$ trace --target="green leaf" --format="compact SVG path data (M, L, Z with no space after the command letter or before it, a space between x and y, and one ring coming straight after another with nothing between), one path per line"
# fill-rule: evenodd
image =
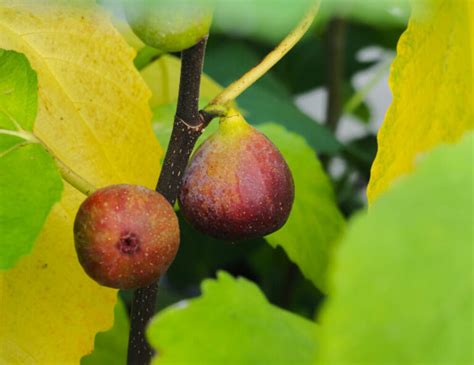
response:
M334 194L329 180L315 154L302 137L290 132L275 124L268 123L257 126L279 149L285 158L292 172L295 183L295 201L288 221L280 230L265 238L273 246L281 245L291 259L299 266L304 275L312 281L323 292L326 288L326 270L332 247L343 231L345 226L345 221L336 204Z
M119 298L114 310L115 316L113 327L108 331L98 333L95 338L94 350L91 354L84 356L81 360L81 365L93 365L112 364L117 365L126 364L128 343L129 322L125 306Z
M60 200L63 187L61 178L56 168L55 162L43 147L33 142L34 138L31 133L37 110L37 78L28 61L24 55L13 51L0 50L0 208L0 269L7 269L13 266L21 256L29 253L53 205ZM8 135L12 133L17 135Z
M0 129L17 130L21 129L32 132L34 121L36 117L38 99L36 74L32 69L26 57L19 53L12 51L0 50Z
M154 364L237 364L241 365L268 364L312 364L316 350L316 342L315 335L317 327L314 323L270 304L254 283L242 278L236 279L224 272L219 272L217 280L205 280L202 286L203 295L199 298L179 303L165 310L156 316L151 323L147 333L149 341L157 350L158 355L154 360Z
M474 136L471 132L457 146L441 146L423 158L412 174L401 179L375 201L370 210L354 219L345 239L341 244L331 270L331 296L321 313L321 341L320 364L340 364L344 363L375 364L473 364L473 321L473 240L472 229L474 225L472 156Z
M42 146L35 144L25 144L21 143L7 153L0 153L0 238L0 269L7 269L13 266L21 256L30 252L37 237L40 232L53 205L60 200L63 187L61 178L56 168L55 162ZM0 146L3 138L0 134Z
M313 120L297 108L292 101L292 97L288 92L283 84L269 72L241 95L237 100L238 104L248 121L255 126L262 123L272 122L280 124L290 131L297 133L304 137L309 145L317 151L321 153L333 154L341 150L342 146L328 129ZM240 41L227 41L220 44L209 44L205 66L206 73L223 85L227 85L239 77L245 72L256 65L261 60L250 48Z

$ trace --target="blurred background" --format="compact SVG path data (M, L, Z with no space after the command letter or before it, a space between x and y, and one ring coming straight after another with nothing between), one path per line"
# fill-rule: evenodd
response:
M317 20L303 40L265 76L238 98L237 102L251 124L275 122L302 136L315 151L331 180L339 208L347 218L366 206L365 191L376 150L376 134L391 100L388 78L398 39L406 27L410 12L408 0L323 0ZM182 241L178 256L161 283L158 298L158 310L177 302L200 294L200 284L203 279L215 276L217 270L224 270L236 276L243 276L255 282L265 293L270 302L312 319L324 295L300 273L281 248L273 248L262 239L234 244L216 241L197 232L181 219ZM216 9L207 48L204 72L222 86L229 84L259 62L298 22L308 6L308 0L215 0ZM161 55L159 51L146 47L138 52L136 64L139 70ZM120 18L124 18L116 0L102 0L102 4ZM125 303L130 306L131 292L120 292Z

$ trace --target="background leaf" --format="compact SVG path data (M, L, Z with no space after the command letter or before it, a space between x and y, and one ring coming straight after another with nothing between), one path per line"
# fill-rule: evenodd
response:
M270 304L256 285L242 278L236 279L224 272L220 272L217 280L206 280L203 284L203 295L196 299L179 303L158 314L151 323L147 333L150 343L156 348L159 355L154 360L155 364L197 363L204 364L226 363L239 364L310 364L315 355L316 347L315 333L316 325L311 322Z
M150 92L133 66L134 52L113 27L105 14L96 6L71 6L71 2L33 2L7 1L0 4L0 48L11 49L24 53L37 73L39 85L39 106L34 131L65 163L98 187L114 183L133 183L153 187L159 174L161 151L151 128L148 102ZM31 255L23 257L14 268L0 276L0 319L0 363L38 363L42 364L77 363L81 356L91 351L96 332L108 329L112 325L113 307L116 301L116 291L99 286L84 273L77 260L73 244L72 225L76 210L85 197L65 183L61 202L55 205L36 243Z
M13 266L22 255L29 253L53 205L60 200L63 187L61 178L56 170L55 163L41 145L31 145L31 141L5 134L0 131L0 202L0 238L0 269L7 269ZM0 130L10 131L22 133L32 130L37 111L37 78L25 56L16 52L0 50Z
M114 318L114 325L109 331L98 333L95 338L94 351L89 355L84 356L81 360L81 365L101 365L105 364L124 365L126 364L128 344L128 335L130 326L127 311L121 299L119 299L115 305Z
M18 52L1 50L0 48L0 129L17 130L20 128L27 131L32 131L37 112L38 98L37 87L38 89L36 73L32 69L26 57Z
M403 178L375 202L368 213L361 214L352 222L346 238L340 245L331 270L331 296L321 312L320 364L362 363L390 364L472 364L473 322L473 241L472 228L474 223L472 157L474 134L470 133L459 145L439 147L420 163L412 174Z
M60 200L63 187L61 178L56 168L55 162L42 146L35 144L30 144L19 147L0 157L0 218L0 235L2 239L0 245L0 269L7 269L13 266L21 256L30 252L35 241L42 228L53 205Z
M390 81L393 97L393 101L388 111L384 122L378 134L378 152L372 167L370 180L367 193L369 201L373 201L379 194L386 190L395 179L412 169L417 153L430 150L436 144L456 142L465 131L474 128L474 110L471 106L474 99L472 84L473 78L472 63L467 53L474 37L472 28L473 16L472 7L467 0L462 0L453 2L448 0L435 0L427 2L413 2L413 15L407 30L399 41L397 52L397 56L392 66Z
M309 147L303 138L286 130L280 126L270 123L258 125L258 129L264 133L277 146L287 162L292 172L295 184L295 201L288 221L280 230L266 237L267 241L274 246L281 245L293 262L297 264L305 276L311 280L320 290L325 291L326 283L326 270L332 247L344 230L345 221L336 204L334 194L330 182L325 173L313 150Z

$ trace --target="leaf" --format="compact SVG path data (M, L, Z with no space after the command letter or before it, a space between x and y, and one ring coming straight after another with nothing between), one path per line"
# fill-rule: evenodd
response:
M115 305L114 319L115 318L113 327L108 332L102 332L97 334L95 340L94 350L91 354L84 356L81 360L81 365L101 365L105 364L126 365L128 342L128 335L130 326L125 306L120 298Z
M15 131L20 130L32 131L34 121L36 117L37 109L37 78L26 57L16 52L10 51L0 50L0 128Z
M373 201L383 192L400 176L411 171L418 153L428 151L439 143L455 143L466 130L474 128L474 112L472 106L473 95L472 88L473 77L472 64L467 52L474 36L474 32L470 26L474 20L471 6L467 0L454 1L444 0L414 2L413 15L407 30L399 41L396 60L392 66L390 81L393 97L393 101L378 135L378 152L372 167L371 176L367 192L369 201Z
M26 58L17 52L0 50L0 202L0 238L0 269L7 269L13 266L21 256L29 253L53 205L60 200L63 187L61 178L56 170L55 163L45 150L40 145L32 145L32 141L21 138L24 134L26 139L32 136L24 131L31 131L37 110L37 79ZM5 134L17 132L18 136Z
M439 147L423 159L412 174L407 176L374 203L369 212L361 214L352 221L350 228L336 255L331 271L331 296L321 312L320 355L319 364L472 364L473 324L473 255L472 227L474 223L472 157L474 134L470 133L459 145Z
M345 226L345 221L336 204L334 194L330 182L314 152L302 137L290 132L275 124L268 123L259 125L258 129L264 133L280 150L288 164L292 172L295 184L295 201L289 218L285 225L278 231L266 237L267 241L273 246L281 245L292 261L298 265L305 276L309 279L322 291L326 291L326 270L333 245L342 233Z
M37 237L40 232L53 205L61 199L61 193L63 189L61 178L51 157L40 145L34 144L25 145L19 142L19 147L0 157L0 217L0 234L2 238L0 245L0 269L7 269L13 267L20 257L30 252Z
M270 304L260 291L256 285L242 278L236 279L224 272L219 272L217 280L205 280L202 286L203 295L199 298L179 303L163 311L152 320L147 333L150 343L157 349L158 355L154 360L153 364L213 364L225 363L242 365L249 364L310 364L315 356L316 346L315 336L316 324Z
M148 102L150 92L133 66L134 50L128 46L100 9L94 6L73 7L67 2L3 1L0 6L0 48L12 49L25 54L38 76L39 88L38 113L33 132L65 163L98 187L114 183L133 183L151 187L155 185L159 171L159 162L162 152L151 130ZM31 254L22 258L13 269L0 276L1 297L0 304L0 363L77 363L81 356L91 351L96 332L108 329L112 325L113 306L116 301L116 291L99 286L86 275L78 263L73 244L72 225L75 214L84 197L69 185L65 184L61 202L54 206Z

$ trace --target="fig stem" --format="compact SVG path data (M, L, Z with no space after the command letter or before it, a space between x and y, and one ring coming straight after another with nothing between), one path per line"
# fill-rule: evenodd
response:
M183 51L181 57L181 71L178 100L173 129L158 182L155 190L160 193L174 206L178 192L181 186L183 174L194 146L204 127L212 118L199 112L198 106L201 76L207 39L206 37L190 48ZM155 306L158 289L158 281L146 287L135 290L133 297L130 316L130 329L127 365L138 365L149 364L154 352L145 339L146 327L155 312Z
M55 161L62 178L72 186L85 195L89 195L97 189L94 186L81 176L75 172L69 167L49 148L45 142L44 142L33 133L22 129L15 131L10 130L0 129L0 134L9 135L24 139L26 144L39 144L52 156Z
M281 59L285 56L304 35L311 25L318 12L320 6L321 0L315 0L308 10L303 18L298 24L281 42L277 47L273 50L257 65L246 73L240 78L229 85L219 94L203 109L204 112L216 116L222 116L222 107L236 98L266 73Z
M60 173L62 178L77 190L87 196L93 193L96 189L96 187L72 169L57 156L48 146L48 145L35 135L34 136L38 143L42 145L45 150L52 156Z
M97 188L94 186L70 168L61 160L55 155L51 154L55 161L61 175L63 179L67 182L73 187L82 193L87 196L93 193Z

